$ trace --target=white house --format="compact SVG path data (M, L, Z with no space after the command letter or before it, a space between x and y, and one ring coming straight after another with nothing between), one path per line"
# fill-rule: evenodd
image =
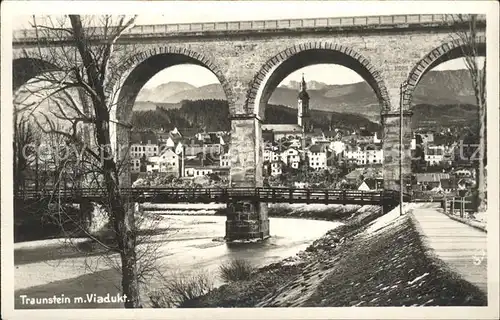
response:
M198 166L186 165L184 171L184 177L193 177L191 178L197 177L204 176L208 174L213 173L213 169L208 167Z
M444 146L428 146L425 151L425 161L430 165L436 165L441 164L444 158Z
M274 161L272 162L271 163L271 175L274 176L282 174L282 163L279 161Z
M328 151L326 145L313 145L307 150L308 162L309 166L314 169L323 169L327 167Z
M287 165L293 168L297 169L299 168L300 158L299 152L297 149L293 148L288 148L281 153L281 160Z
M352 146L351 148L345 149L343 153L343 155L344 159L352 161L358 164L364 164L365 162L365 158L366 154L358 147L353 148Z
M179 174L179 155L177 155L173 149L170 148L163 151L161 155L158 156L148 157L147 172L168 172L174 174Z
M329 146L330 150L331 150L336 154L341 154L345 149L345 143L341 141L332 141Z
M220 156L220 166L226 168L226 167L230 167L230 157L229 153L222 153Z
M365 151L364 149L365 157L364 156L365 164L370 164L383 163L383 150L381 149L366 149Z
M268 148L267 147L264 151L263 155L264 157L264 161L270 161L268 162L277 161L280 159L280 154L272 149Z
M145 144L132 144L130 148L130 154L131 158L142 158L144 155L146 158L158 155L159 151L158 145L154 144L149 141Z
M459 169L454 172L454 175L459 178L469 178L473 177L473 175L471 171L466 169Z
M131 173L136 173L140 172L140 164L141 162L140 158L133 158L132 160L131 158L130 169Z

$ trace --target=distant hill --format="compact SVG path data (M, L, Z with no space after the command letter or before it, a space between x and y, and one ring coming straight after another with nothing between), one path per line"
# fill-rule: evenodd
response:
M145 88L141 90L136 100L139 101L167 102L168 97L170 97L180 92L196 89L196 87L188 83L182 82L170 82L159 85L153 88Z
M359 114L373 121L379 121L380 110L376 96L371 87L365 82L341 85L329 85L315 81L308 81L308 91L311 98L311 109L315 110L332 111L343 113ZM476 104L469 75L467 70L447 70L445 71L431 71L425 75L417 87L413 101L414 105L420 104L431 105L459 105ZM195 100L210 99L225 100L225 95L220 84L212 84L196 88L186 83L173 83L168 83L147 92L148 101L162 103L177 104L184 100ZM297 89L299 84L295 81L291 81L288 85L277 87L270 99L269 104L297 107ZM183 90L163 90L170 87L175 88L186 88ZM144 100L142 93L137 99L137 104ZM166 93L177 91L170 95Z
M197 100L210 99L225 100L226 98L223 90L221 85L217 83L218 84L211 84L199 87L194 87L188 90L181 91L174 94L162 100L150 100L153 101L157 101L171 103L177 103L183 100L190 100L194 101Z
M477 126L479 117L478 112L478 108L474 105L469 104L457 105L436 105L420 104L413 107L412 126L415 128L419 127L422 128L451 127L458 128L468 126L473 127Z
M182 128L193 128L210 131L230 130L229 109L227 101L211 99L194 101L188 100L182 101L182 106L177 109L166 109L159 106L153 110L134 111L132 118L132 124L135 128L140 130L147 129L161 129L170 130L175 127ZM346 128L352 130L356 130L364 127L369 130L374 131L378 130L379 125L360 115L316 110L312 110L311 115L311 120L314 127L328 130L330 126ZM280 105L269 105L266 109L266 118L265 123L297 123L297 114L295 109Z
M176 103L163 103L147 101L136 101L133 110L136 111L143 111L154 110L158 107L160 107L164 109L177 109L181 107L182 106L182 102Z

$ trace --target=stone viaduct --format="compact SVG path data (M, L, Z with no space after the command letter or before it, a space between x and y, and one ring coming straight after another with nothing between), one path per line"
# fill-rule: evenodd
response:
M118 40L115 58L119 66L114 74L115 119L120 123L128 124L136 96L147 81L162 69L179 64L194 64L202 66L214 73L222 85L230 107L232 137L230 149L231 159L230 180L233 187L260 187L263 181L262 172L263 146L260 130L266 104L273 91L284 78L299 68L316 64L329 63L342 65L355 71L371 86L379 101L383 128L384 170L384 188L399 190L399 129L400 103L404 111L403 176L409 180L411 131L410 126L412 92L426 72L445 61L461 57L466 44L452 36L456 30L465 28L446 15L398 15L394 16L376 16L287 20L251 21L134 26ZM13 50L13 82L15 90L38 73L51 69L52 61L50 46L58 41L64 46L72 46L70 41L51 39L39 50L34 32L29 30L14 31ZM257 203L231 203L225 234L230 238L242 232L249 238L263 238L269 236L269 228L266 205ZM113 137L117 145L128 145L128 127L111 124ZM484 16L480 22L481 34L479 41L483 55L486 47L484 33L486 22ZM400 87L405 81L408 85L404 95Z

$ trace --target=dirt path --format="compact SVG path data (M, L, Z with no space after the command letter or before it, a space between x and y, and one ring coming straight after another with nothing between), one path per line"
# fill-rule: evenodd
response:
M480 288L485 294L487 291L487 233L467 225L454 220L443 214L437 203L429 203L413 210L412 217L416 222L419 233L423 236L423 240L426 246L431 249L436 256L447 264L450 269L461 275L464 279Z

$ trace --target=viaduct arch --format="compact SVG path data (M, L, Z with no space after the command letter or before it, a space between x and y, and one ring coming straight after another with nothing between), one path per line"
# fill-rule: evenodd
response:
M158 71L172 65L190 63L206 67L216 75L223 87L230 106L232 138L230 149L231 159L231 185L242 187L258 187L262 185L261 122L264 116L264 106L274 89L290 70L317 63L332 63L341 64L358 72L373 88L379 102L384 133L384 188L399 190L399 120L400 84L407 80L409 88L402 100L405 132L403 144L406 159L403 163L403 175L410 174L411 110L411 98L415 87L428 70L445 61L462 56L461 49L465 44L450 40L453 21L443 19L443 15L400 15L387 16L284 20L148 26L135 27L117 42L119 59L123 62L111 81L111 87L116 125L110 124L113 140L118 144L128 144L127 124L134 101L141 87ZM36 39L27 31L14 41L14 75L13 88L16 89L40 72L53 71L58 62L52 63L50 44L38 52ZM266 207L261 204L248 202L231 204L226 225L226 235L233 238L263 238L270 234ZM125 50L131 44L143 49L138 53ZM478 26L484 33L486 23L484 18Z
M110 125L112 141L117 143L113 147L117 158L121 161L128 161L128 153L130 126L133 106L136 98L143 86L156 74L162 70L176 65L189 64L197 65L205 68L212 72L217 78L222 86L230 107L230 113L234 111L234 105L233 100L232 88L219 67L205 55L196 51L174 46L155 46L155 47L136 53L119 65L110 82L108 89L113 89L108 92L113 98L111 105L111 117L114 121ZM121 183L124 185L131 185L130 176L130 171L128 166L123 166L123 170L121 173Z
M326 42L310 42L306 43L297 44L282 51L270 58L259 70L250 86L247 96L247 104L250 109L249 112L253 112L263 119L265 106L275 89L284 78L294 71L307 66L318 64L335 64L344 66L358 73L373 89L377 97L382 110L390 109L390 101L386 86L380 72L369 60L359 53L352 47L334 43Z
M416 64L409 73L408 77L406 81L408 84L408 90L405 98L403 102L404 109L410 110L414 91L422 78L426 73L444 62L458 58L461 58L465 56L464 52L470 50L470 45L465 43L459 39L455 39L455 40L443 43L428 53L422 58ZM477 45L476 49L478 49L477 56L481 56L486 57L486 39L484 36L480 36L475 39Z

